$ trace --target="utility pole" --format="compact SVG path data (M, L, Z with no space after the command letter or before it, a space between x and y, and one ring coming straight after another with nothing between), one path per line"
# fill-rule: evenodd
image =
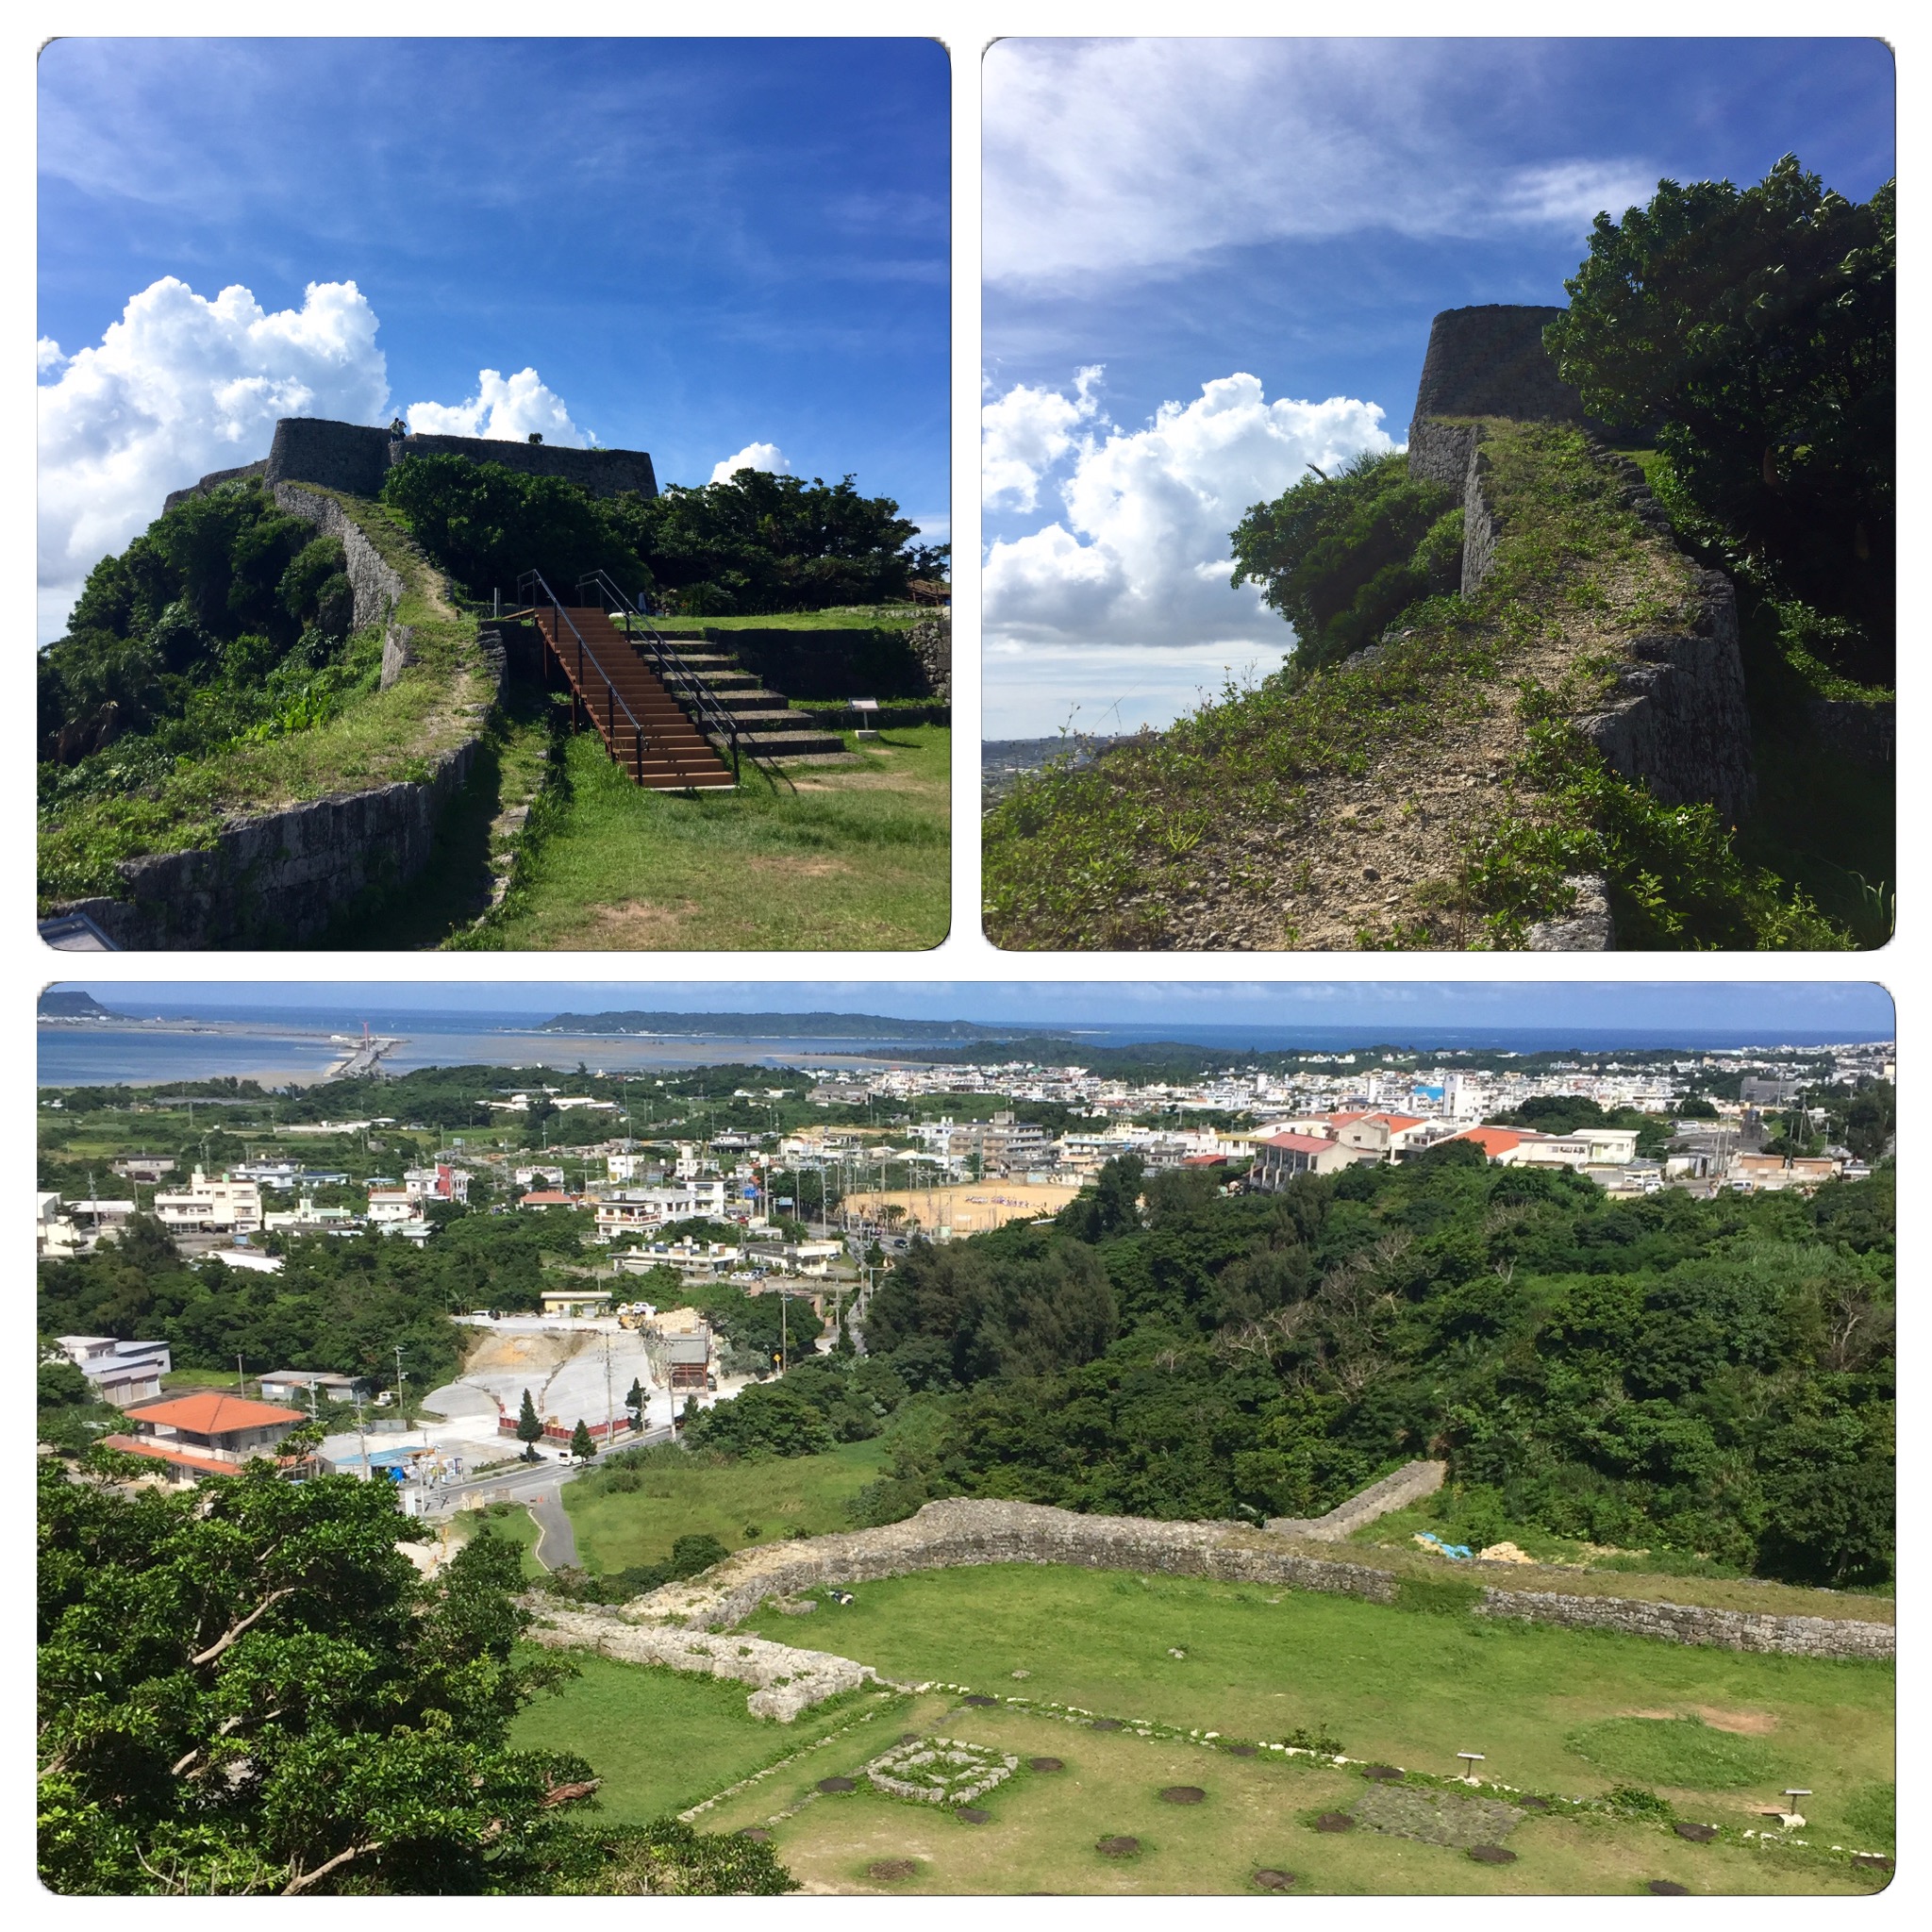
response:
M612 1388L610 1376L611 1368L609 1337L607 1333L603 1339L604 1367L607 1399L607 1428L604 1446L608 1449L612 1437L614 1425L614 1412L612 1405Z
M238 1392L245 1397L245 1379L242 1364L243 1358L242 1354L238 1352L237 1359L238 1367Z
M396 1362L396 1391L399 1415L404 1414L406 1407L404 1387L406 1378L402 1366L403 1346L397 1343L393 1350Z
M372 1479L373 1473L370 1468L364 1422L363 1399L358 1387L356 1398L360 1479L366 1482Z

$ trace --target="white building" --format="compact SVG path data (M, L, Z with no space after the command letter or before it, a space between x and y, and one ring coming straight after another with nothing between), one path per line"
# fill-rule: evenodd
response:
M211 1180L197 1165L187 1189L173 1192L158 1191L153 1205L156 1215L171 1231L246 1234L259 1231L263 1224L259 1186L225 1173Z
M596 1231L599 1238L607 1241L622 1233L654 1228L670 1222L697 1218L722 1220L725 1212L726 1183L721 1178L697 1179L640 1189L628 1189L600 1196L596 1204Z
M407 1170L403 1177L406 1192L418 1202L447 1201L466 1205L470 1177L469 1171L440 1161L435 1166Z
M159 1397L162 1378L172 1368L170 1345L162 1341L131 1341L101 1337L63 1336L57 1339L61 1353L86 1375L98 1401L125 1408L133 1404Z

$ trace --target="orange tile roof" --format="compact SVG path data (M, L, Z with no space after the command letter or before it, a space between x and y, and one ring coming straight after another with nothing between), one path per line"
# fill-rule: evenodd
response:
M1367 1117L1384 1122L1393 1131L1402 1131L1423 1124L1423 1118L1391 1112L1379 1112Z
M308 1419L300 1411L258 1402L211 1390L139 1406L126 1412L132 1420L160 1424L203 1436L267 1426L281 1423L299 1423Z
M566 1192L551 1190L526 1192L520 1199L520 1206L533 1206L574 1205L578 1197Z
M1293 1152L1313 1153L1332 1151L1338 1147L1337 1141L1322 1137L1305 1135L1291 1131L1270 1137L1260 1144Z
M1475 1142L1490 1158L1511 1150L1530 1137L1511 1129L1483 1126L1469 1130L1453 1138Z

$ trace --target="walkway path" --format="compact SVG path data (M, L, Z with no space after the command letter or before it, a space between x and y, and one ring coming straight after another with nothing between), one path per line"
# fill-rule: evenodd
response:
M578 1566L578 1557L573 1524L562 1505L559 1489L546 1489L526 1499L529 1512L539 1525L540 1537L534 1553L538 1562L549 1571Z

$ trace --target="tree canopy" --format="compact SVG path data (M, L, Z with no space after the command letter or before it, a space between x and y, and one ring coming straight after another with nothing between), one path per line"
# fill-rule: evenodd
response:
M1408 475L1406 456L1366 453L1353 459L1331 478L1316 471L1271 503L1253 506L1232 535L1235 563L1232 585L1253 582L1262 589L1264 601L1295 627L1297 664L1310 667L1335 662L1373 643L1402 610L1424 597L1459 588L1462 541L1462 511L1448 490Z
M69 619L68 634L40 654L38 703L41 758L66 768L131 736L148 741L156 758L202 752L320 698L341 678L316 680L341 658L353 616L353 600L341 542L281 510L253 480L227 484L168 509L119 556L104 558L92 571Z
M1797 1581L1882 1581L1890 1571L1893 1409L1892 1170L1798 1195L1615 1198L1569 1171L1493 1167L1466 1156L1299 1177L1280 1195L1226 1196L1195 1174L1155 1175L1133 1203L1119 1173L1048 1227L1016 1225L942 1248L916 1245L874 1294L865 1328L872 1357L915 1388L963 1388L925 1451L894 1458L901 1514L930 1495L970 1492L1157 1517L1316 1516L1408 1457L1445 1456L1454 1484L1491 1492L1513 1521L1598 1543L1677 1550Z
M474 594L512 593L520 574L535 567L566 600L582 574L605 569L630 596L646 593L656 608L682 615L760 614L904 599L911 577L943 573L945 552L917 544L918 526L901 517L894 500L860 496L850 475L834 484L742 469L728 480L693 488L674 486L654 499L631 491L603 499L559 478L533 476L450 454L408 458L390 469L382 500L402 514L425 550Z
M1649 205L1595 220L1588 258L1567 285L1572 306L1545 332L1550 348L1592 413L1625 430L1653 435L1691 503L1734 535L1740 560L1760 570L1774 590L1861 625L1887 649L1895 625L1895 192L1890 181L1862 205L1844 199L1786 154L1760 183L1740 191L1729 181L1662 182Z

